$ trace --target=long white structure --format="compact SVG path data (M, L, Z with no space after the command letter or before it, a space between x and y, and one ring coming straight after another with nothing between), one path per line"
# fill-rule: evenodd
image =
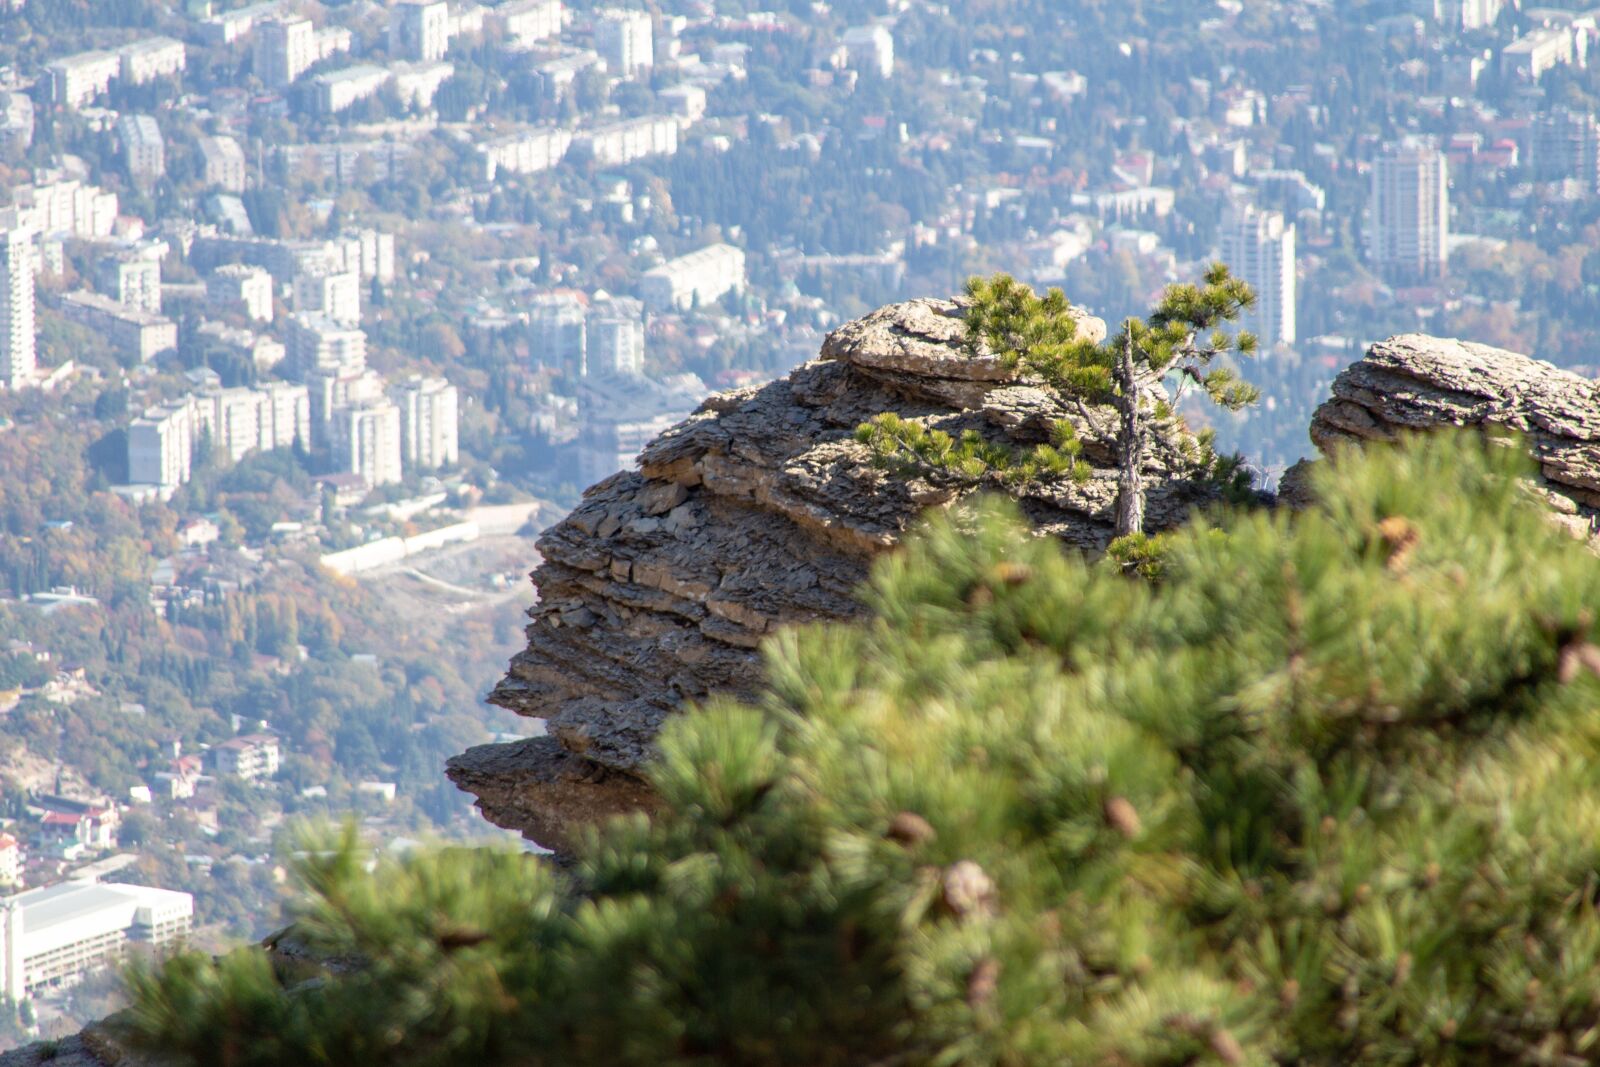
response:
M491 24L495 26L507 43L515 47L522 47L538 41L560 37L562 27L562 0L507 0L490 12Z
M485 141L477 147L483 162L485 180L493 181L500 170L516 173L535 173L553 168L565 157L574 140L572 131L560 127L550 126L505 135Z
M617 166L654 155L673 155L678 151L680 124L675 118L660 116L642 116L596 127L579 133L573 140L573 148L581 154L586 154L601 166Z
M161 77L170 77L183 71L186 66L186 50L183 42L167 37L152 37L132 42L119 49L120 77L124 82L134 85L143 84Z
M645 305L655 312L686 311L698 305L710 304L727 293L742 290L746 282L744 253L738 248L725 244L715 244L665 263L646 272L641 279L640 294Z
M1254 289L1258 303L1244 318L1246 327L1256 335L1262 349L1267 350L1280 344L1293 345L1296 339L1296 228L1280 212L1259 210L1250 204L1232 210L1224 220L1220 239L1221 260Z
M187 893L129 884L69 882L0 898L0 999L18 1003L44 989L68 985L91 972L114 964L126 955L129 944L145 944L158 948L183 939L193 926L193 897Z

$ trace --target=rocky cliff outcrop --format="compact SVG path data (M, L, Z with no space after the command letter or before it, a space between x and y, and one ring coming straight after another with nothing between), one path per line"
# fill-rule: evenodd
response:
M1016 493L1021 508L1040 530L1082 550L1101 551L1112 536L1116 480L1112 411L1066 406L992 357L964 352L960 309L949 301L918 300L881 309L830 334L819 358L770 385L713 396L695 415L646 447L636 472L620 473L590 489L577 509L543 536L527 645L489 700L548 723L548 737L472 749L449 763L450 778L476 796L488 819L556 847L566 842L571 827L606 814L649 806L650 796L639 775L663 721L683 704L716 692L751 696L761 681L757 645L778 626L852 616L860 610L853 594L874 556L895 545L923 509L952 502L974 489L957 478L907 478L880 470L852 433L861 422L887 411L954 434L971 429L994 441L1020 446L1043 442L1056 418L1074 422L1093 473L1085 483L1027 487ZM1162 424L1147 461L1149 527L1170 528L1217 494L1195 439L1173 422ZM1085 315L1079 331L1103 339L1104 324Z
M1539 494L1574 533L1589 536L1600 513L1600 383L1523 355L1479 344L1412 334L1399 336L1373 345L1364 358L1342 371L1333 384L1332 395L1314 414L1310 428L1311 441L1326 455L1345 445L1390 441L1403 432L1448 426L1514 431L1523 436L1542 474ZM1284 494L1299 499L1303 490L1303 468L1285 482Z

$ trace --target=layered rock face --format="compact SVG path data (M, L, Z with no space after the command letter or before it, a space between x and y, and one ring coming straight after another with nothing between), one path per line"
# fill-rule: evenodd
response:
M1333 384L1332 395L1315 413L1309 430L1313 443L1327 455L1344 445L1391 441L1400 433L1444 426L1510 430L1522 435L1542 474L1540 494L1574 533L1589 536L1600 513L1600 384L1530 357L1483 345L1420 335L1402 335L1374 345L1364 358L1342 371ZM1298 494L1301 478L1287 479L1286 492Z
M650 793L639 777L663 721L685 703L716 693L752 696L762 679L757 645L782 625L849 617L861 610L853 595L875 555L893 547L923 510L955 501L974 489L957 478L910 479L879 470L852 434L860 423L886 411L955 434L971 428L993 441L1025 446L1044 441L1054 420L1065 417L1076 425L1094 475L1085 483L1021 489L1018 504L1040 530L1082 550L1101 551L1112 536L1116 483L1113 412L1067 405L1021 380L996 358L964 352L960 308L952 302L919 300L882 309L829 335L819 359L766 386L713 396L696 414L646 447L636 472L620 473L590 489L577 509L538 542L544 561L532 575L540 597L527 630L529 642L489 700L513 711L547 720L549 736L505 745L480 746L452 760L447 771L493 822L560 849L575 826L612 813L650 806ZM1217 495L1194 439L1170 421L1159 429L1147 462L1149 528L1168 528ZM1104 324L1085 315L1079 333L1103 339Z

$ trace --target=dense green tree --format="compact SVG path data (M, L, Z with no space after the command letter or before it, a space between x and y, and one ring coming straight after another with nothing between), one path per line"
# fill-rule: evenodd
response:
M651 772L660 812L615 820L585 837L569 872L503 851L424 851L368 871L352 830L303 854L297 927L284 938L337 964L320 973L249 948L215 961L195 954L132 972L132 1039L185 1063L552 1064L1473 1064L1592 1062L1600 1039L1600 827L1592 800L1600 771L1600 645L1593 643L1600 560L1551 525L1520 486L1530 469L1518 450L1433 437L1323 467L1312 509L1249 512L1197 523L1170 538L1154 585L1064 553L999 504L939 516L873 570L866 621L784 631L769 644L768 692L754 707L721 700L669 723Z

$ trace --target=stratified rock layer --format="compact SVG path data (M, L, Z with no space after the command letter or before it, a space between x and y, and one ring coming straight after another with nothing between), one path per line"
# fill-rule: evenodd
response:
M1112 411L1068 405L1023 380L997 358L963 352L960 308L951 302L922 300L887 307L832 333L817 360L766 386L713 396L696 414L646 447L636 472L620 473L588 490L580 506L543 536L527 645L489 699L503 707L547 721L549 737L510 745L480 746L450 761L449 773L493 822L560 849L573 825L649 804L649 794L639 777L662 723L685 703L716 693L752 696L761 682L757 645L779 626L852 616L861 609L853 596L873 557L896 544L919 513L973 491L957 479L909 479L877 468L852 434L860 423L887 410L955 434L971 428L994 441L1026 446L1046 440L1053 420L1067 418L1075 424L1094 475L1084 483L1025 489L1018 504L1039 530L1085 550L1101 551L1112 536L1116 486ZM1152 530L1174 526L1217 491L1204 474L1196 441L1168 422L1149 451L1147 523ZM1079 331L1103 339L1104 323L1084 316Z
M1348 443L1386 442L1405 432L1448 426L1511 430L1521 433L1542 474L1541 495L1576 534L1588 535L1600 513L1600 384L1530 357L1483 345L1413 334L1399 336L1373 345L1365 357L1344 370L1334 381L1331 397L1314 414L1309 433L1314 444L1327 455ZM1286 493L1297 498L1303 493L1299 471L1296 478L1286 478Z

